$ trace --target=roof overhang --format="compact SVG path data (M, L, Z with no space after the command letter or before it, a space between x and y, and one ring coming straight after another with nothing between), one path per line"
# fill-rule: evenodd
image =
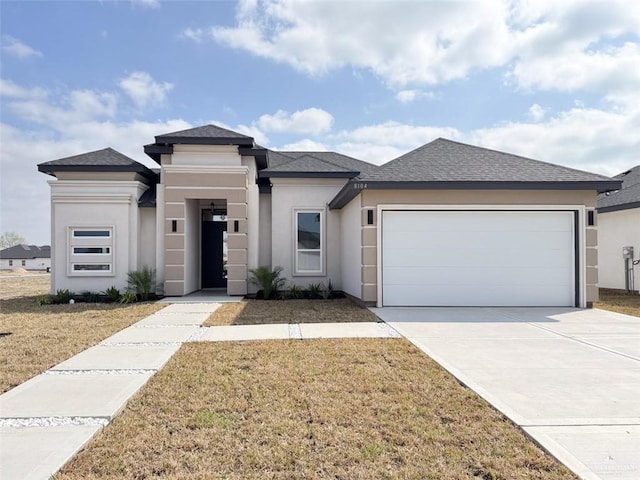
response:
M570 181L566 182L554 181L527 182L469 181L429 181L423 182L401 181L368 181L355 179L347 183L329 203L330 209L341 209L364 190L569 190L573 191L580 190L595 190L598 194L619 189L622 182L618 180L586 181Z
M245 147L253 147L254 143L253 139L250 137L202 137L180 136L168 136L165 135L161 136L156 136L156 145L192 144L199 145L235 145Z
M161 154L173 154L173 145L148 144L144 146L144 152L157 163L160 164L161 162Z
M284 171L263 171L259 172L259 178L344 178L351 179L357 176L361 172L306 172Z
M604 207L597 207L596 209L598 213L605 213L619 211L632 209L636 208L640 208L640 201L634 202L623 204L606 206Z
M38 171L55 177L57 172L102 172L106 173L123 172L137 173L152 183L156 183L158 179L158 175L144 165L138 163L130 165L49 165L46 163L38 164Z
M267 149L261 148L255 148L239 147L238 151L241 156L253 156L256 161L257 169L260 170L267 168Z

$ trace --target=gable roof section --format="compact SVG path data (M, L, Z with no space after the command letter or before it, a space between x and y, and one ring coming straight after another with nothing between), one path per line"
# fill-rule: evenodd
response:
M268 167L259 173L260 178L308 178L312 177L329 178L352 178L374 167L370 164L335 152L299 152L277 151L268 151Z
M111 148L104 149L59 159L38 164L38 171L54 176L56 172L131 172L138 173L153 182L157 180L157 174L142 164Z
M444 139L440 138L352 179L330 203L330 208L341 208L364 189L544 189L595 190L602 192L619 188L620 182L601 175L594 174L515 155Z
M9 259L13 260L24 259L47 258L51 258L51 251L50 246L46 245L41 247L34 245L17 245L1 250L0 251L0 259Z
M618 175L612 178L617 180L621 180L622 184L619 190L603 193L598 196L597 205L597 209L599 213L604 213L614 211L636 208L640 208L640 164L629 170Z

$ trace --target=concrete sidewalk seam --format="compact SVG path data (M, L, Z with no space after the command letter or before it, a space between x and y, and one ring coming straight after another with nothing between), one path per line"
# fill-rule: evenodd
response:
M81 375L85 374L96 375L137 375L154 374L159 371L156 369L77 369L75 370L48 370L42 373L45 375Z

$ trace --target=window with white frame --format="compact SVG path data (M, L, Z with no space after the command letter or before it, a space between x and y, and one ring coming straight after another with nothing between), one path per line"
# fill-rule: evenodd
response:
M114 228L110 226L106 227L101 226L99 227L69 227L69 242L70 254L69 269L68 273L72 276L111 276L115 275L114 268L113 241L114 233Z
M294 223L295 243L295 274L302 275L314 275L323 274L324 268L324 231L323 222L324 212L321 210L296 210L294 213L295 219Z

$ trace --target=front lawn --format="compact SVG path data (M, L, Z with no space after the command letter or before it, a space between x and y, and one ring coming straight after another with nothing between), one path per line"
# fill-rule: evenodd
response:
M235 303L223 303L204 324L204 326L270 324L311 323L354 322L380 322L379 318L367 309L359 306L347 298L342 299L320 300L299 299L293 300L245 300Z
M599 302L594 303L594 307L634 316L640 317L640 295L636 294L627 294L622 291L604 289L600 289L600 298Z
M284 479L313 478L350 479L576 479L574 475L532 443L519 429L403 338L330 340L187 343L128 405L122 414L99 434L92 444L65 467L57 479L107 478L236 479Z
M0 393L7 391L32 377L90 347L128 326L159 310L163 305L147 303L125 305L119 304L100 304L82 303L58 305L36 305L36 298L49 292L49 275L23 277L3 274L0 278Z

